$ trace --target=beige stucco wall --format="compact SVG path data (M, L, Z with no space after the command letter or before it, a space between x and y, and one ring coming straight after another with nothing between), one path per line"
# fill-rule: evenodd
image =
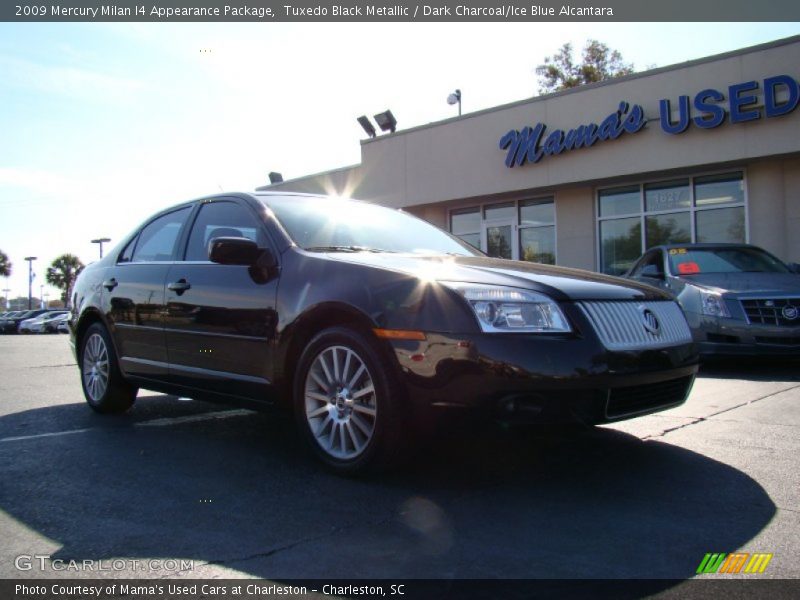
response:
M800 263L800 159L784 162L784 178L785 218L784 225L786 233L785 240L785 251L780 255L790 261Z
M555 195L557 261L559 265L595 270L596 231L594 205L594 190L590 187L560 189Z
M764 248L789 262L800 262L800 159L776 160L753 163L747 169L750 242Z

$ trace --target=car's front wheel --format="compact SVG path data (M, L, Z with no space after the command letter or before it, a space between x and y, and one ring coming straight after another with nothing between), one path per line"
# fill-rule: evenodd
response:
M391 369L381 358L381 352L375 341L350 328L334 327L321 332L306 347L300 359L295 376L294 389L295 414L299 427L316 455L331 468L342 474L355 474L377 470L386 466L400 455L405 430L400 403L399 386L395 384Z
M87 330L83 338L80 349L79 362L82 386L85 398L90 407L101 413L122 413L132 406L135 400L137 389L124 380L118 364L116 355L108 332L102 324L94 323Z

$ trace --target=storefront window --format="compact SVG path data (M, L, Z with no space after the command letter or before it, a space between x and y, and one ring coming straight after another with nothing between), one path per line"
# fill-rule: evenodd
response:
M641 254L641 219L638 217L602 221L600 225L601 255L601 262L603 266L603 272L615 275L621 275L627 271Z
M671 181L645 185L645 211L652 212L673 210L691 207L691 197L690 193L689 180L685 180Z
M547 227L529 228L520 230L520 259L525 261L549 264L555 264L555 251L554 226Z
M723 242L740 243L745 241L745 223L743 207L734 207L700 211L696 213L697 242Z
M600 192L599 213L601 217L607 217L619 215L637 214L641 212L641 195L639 186L629 186L627 187L604 190Z
M487 247L486 252L490 257L510 259L513 258L512 253L512 225L500 225L498 226L487 226L486 234L487 236Z
M493 257L551 264L556 263L555 222L554 198L549 198L490 204L477 207L452 211L450 215L450 231L455 235Z
M741 172L740 173L728 174L696 178L695 181L695 202L698 207L703 206L736 203L742 204L744 201L744 183Z
M598 223L600 242L600 271L611 274L620 274L639 256L650 247L664 244L700 242L746 242L744 180L742 171L715 175L680 179L601 190L598 195ZM644 240L641 235L641 227L645 227Z
M526 201L520 203L519 214L520 227L519 232L520 245L519 258L524 261L551 264L555 264L555 215L553 198L544 200Z
M487 205L484 210L484 215L486 220L503 219L513 219L515 215L515 207L514 203L501 204Z
M691 220L689 211L680 213L675 213L655 215L645 217L646 229L646 245L648 248L659 245L677 243L691 243Z
M464 241L476 248L480 248L480 230L481 224L480 209L477 207L451 212L451 232Z

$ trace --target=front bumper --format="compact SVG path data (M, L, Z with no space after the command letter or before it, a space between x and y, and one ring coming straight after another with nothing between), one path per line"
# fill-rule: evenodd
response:
M391 341L409 396L416 411L465 408L476 409L510 421L554 422L579 421L590 424L613 422L678 406L684 402L691 388L698 366L695 345L690 343L666 348L631 351L608 351L594 336L525 334L473 334L459 335L429 334L424 341Z
M797 327L751 324L740 319L726 318L719 318L693 313L686 313L687 318L700 354L706 356L718 355L741 356L749 356L766 355L776 357L800 357L800 323Z

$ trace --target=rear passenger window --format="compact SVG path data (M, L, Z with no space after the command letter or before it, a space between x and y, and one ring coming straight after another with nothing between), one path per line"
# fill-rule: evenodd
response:
M126 246L120 254L118 258L118 263L124 263L131 262L134 248L137 241L137 237L134 237Z
M191 207L184 208L164 215L151 222L143 229L138 238L131 262L138 262L169 261L173 259L174 252L180 231L190 212Z
M202 205L190 235L185 258L186 261L208 261L208 244L213 238L222 237L244 237L255 241L259 247L265 247L267 243L262 226L254 215L244 207L234 202L218 201Z

